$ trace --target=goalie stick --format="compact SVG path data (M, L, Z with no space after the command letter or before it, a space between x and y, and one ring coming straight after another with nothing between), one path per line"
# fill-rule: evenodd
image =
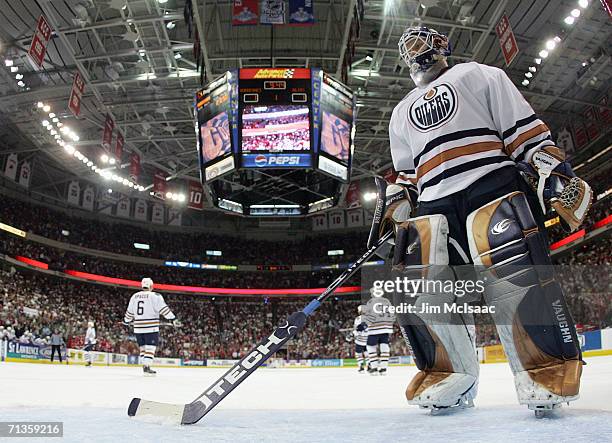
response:
M334 291L344 283L394 234L390 231L386 233L375 242L370 241L374 235L371 231L369 242L373 243L361 257L353 263L328 286L323 293L309 303L303 310L294 313L281 325L277 327L271 335L261 341L244 357L193 401L187 404L173 404L157 402L137 398L133 398L128 408L128 416L156 416L166 421L172 421L182 424L193 424L199 421L259 367L296 335L304 327L307 317L311 315L332 295ZM385 193L386 183L380 178L376 176L377 196L376 206L371 230L378 230L385 208Z

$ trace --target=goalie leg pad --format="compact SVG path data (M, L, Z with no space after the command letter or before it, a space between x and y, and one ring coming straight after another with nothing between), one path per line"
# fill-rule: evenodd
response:
M459 313L428 313L424 306L441 306L455 302L455 294L447 292L424 292L413 294L395 294L395 304L408 303L415 305L414 313L397 314L397 319L403 336L412 350L419 372L408 385L406 392L408 403L427 408L442 408L454 406L466 397L473 398L479 372L479 368L474 346L464 320ZM448 264L448 225L445 215L430 215L411 219L401 224L398 231L394 260L395 269L414 279L425 278L429 280L453 280L454 274Z
M555 279L545 240L534 219L525 196L522 192L512 192L472 212L466 221L471 256L482 279L485 279L485 301L496 309L492 314L503 346L515 378L515 385L520 403L532 406L556 404L578 398L581 369L581 360L576 332L561 289Z

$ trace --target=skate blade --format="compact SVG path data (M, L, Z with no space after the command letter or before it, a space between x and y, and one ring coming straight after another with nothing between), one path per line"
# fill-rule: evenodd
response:
M422 409L426 409L430 410L430 415L433 416L447 415L455 413L461 410L472 408L475 406L472 399L466 400L463 399L458 401L458 403L454 405L446 407L429 406L421 405L420 408Z
M561 407L561 403L555 403L557 404L541 405L528 405L529 409L533 410L537 419L547 418L551 418L556 416L558 411Z

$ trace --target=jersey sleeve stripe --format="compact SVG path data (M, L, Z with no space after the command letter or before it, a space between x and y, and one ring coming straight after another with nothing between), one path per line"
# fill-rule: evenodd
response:
M503 150L510 156L522 145L537 136L545 133L549 135L549 128L543 123L542 123L524 132L517 137L515 139L512 143L508 144Z
M543 139L532 143L526 144L522 150L516 155L515 159L517 162L520 161L528 160L531 151L534 151L548 145L555 145L552 141L552 137L550 134L543 138ZM520 150L514 151L516 152Z
M434 149L441 144L469 137L493 135L498 137L499 141L501 138L497 130L486 128L476 128L472 129L458 131L440 136L426 143L426 144L422 150L414 159L414 164L418 165L421 157Z
M515 164L505 155L498 156L488 157L467 162L457 166L445 170L427 181L420 186L421 193L422 195L424 189L438 184L443 180L462 173L464 172L471 171L479 167L498 163L500 167L505 166L501 163L507 162L507 164Z
M422 165L417 168L417 180L421 180L421 177L438 166L447 161L464 156L479 153L498 150L501 152L503 145L501 142L480 142L462 146L452 148L442 152L430 159Z
M515 125L508 129L503 132L502 136L504 140L506 139L515 133L519 128L529 124L530 123L538 119L536 115L534 114L533 114L525 118L518 120Z

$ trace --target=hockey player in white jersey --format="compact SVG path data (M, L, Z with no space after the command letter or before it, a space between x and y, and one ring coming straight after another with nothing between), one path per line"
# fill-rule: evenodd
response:
M137 342L140 348L140 358L144 373L150 375L157 374L151 367L159 340L159 318L161 314L165 319L170 320L178 327L180 323L165 302L161 294L153 291L153 281L149 278L143 278L141 284L142 290L132 295L125 314L124 320L124 324L128 325L132 323Z
M93 355L92 351L97 341L96 336L96 332L95 327L93 321L89 321L85 336L85 344L84 348L85 354L86 366L89 367L92 365Z
M368 372L371 375L386 375L390 353L390 337L393 332L393 325L395 321L395 316L390 311L391 302L376 292L372 292L372 297L367 303L365 309L365 318L368 328L367 346L368 358Z
M484 297L488 305L498 305L493 317L513 373L519 402L536 411L536 415L578 398L582 361L574 326L561 289L552 272L543 214L552 208L559 215L562 226L569 231L576 229L586 216L592 197L590 186L574 174L562 151L556 145L546 124L539 119L514 85L501 69L472 62L448 67L446 60L451 50L447 37L425 26L406 29L399 42L400 57L407 63L416 86L394 109L389 125L390 147L393 164L402 179L387 188L387 208L380 232L393 228L395 232L394 266L419 266L425 271L433 265L455 265L474 263L478 272L507 270L509 265L544 265L545 270L526 274L532 278L529 283L511 274L485 286ZM409 343L420 371L407 386L406 395L409 403L436 410L470 405L476 390L479 368L466 318L454 313L449 324L431 324L425 316L402 314L397 317L403 335ZM435 294L416 294L416 301L427 298L428 302L444 301Z
M365 306L361 304L358 308L358 315L354 320L353 334L355 345L355 355L358 366L358 372L361 373L365 372L366 365L369 361L367 357L367 351L366 346L367 344L368 330L363 313Z

